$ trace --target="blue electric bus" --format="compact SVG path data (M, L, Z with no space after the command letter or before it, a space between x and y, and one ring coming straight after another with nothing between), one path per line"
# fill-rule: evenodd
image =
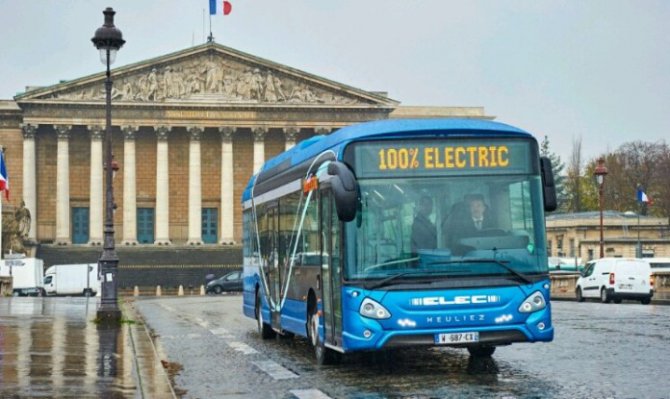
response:
M336 362L343 353L409 346L444 345L467 348L472 356L491 356L497 346L520 342L550 341L554 338L549 299L550 285L548 270L544 212L556 209L555 187L549 159L539 156L537 141L529 133L508 125L484 120L462 119L386 120L345 127L329 135L312 137L270 160L250 180L243 196L244 315L256 319L260 336L268 339L278 334L306 336L313 346L318 364ZM471 227L474 207L486 214L484 226Z

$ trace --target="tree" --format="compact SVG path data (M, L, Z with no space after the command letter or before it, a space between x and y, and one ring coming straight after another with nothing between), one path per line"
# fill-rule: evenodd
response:
M540 146L540 155L543 156L548 157L551 162L555 185L558 208L559 209L566 200L565 177L563 173L565 166L560 157L555 153L550 150L550 143L548 138L545 134Z
M670 150L664 142L650 143L635 141L621 145L616 151L603 155L608 172L605 180L604 193L604 208L621 212L630 211L646 213L647 209L650 214L657 216L669 216L670 191L668 187L670 183ZM597 210L598 198L597 188L594 182L586 185L587 190L582 190L582 203L586 202L584 195L588 196L588 205L585 209L592 209L591 204L595 203ZM637 187L642 187L655 203L648 209L637 201ZM585 169L584 178L592 176L597 162L597 158L590 161ZM593 191L588 187L593 186Z
M646 213L647 209L641 207L636 198L637 186L642 187L653 200L655 195L659 197L661 208L657 202L648 210L654 215L667 215L667 209L663 209L664 202L661 194L668 183L668 175L663 175L663 164L664 156L668 151L667 145L663 142L651 143L638 141L634 141L621 146L607 158L608 168L612 167L606 188L606 197L613 205L613 209L624 211L631 210L637 212L642 211Z
M568 164L567 175L565 184L566 188L566 200L562 210L566 212L581 212L585 210L582 204L582 165L581 142L581 137L573 140L573 147L569 165Z

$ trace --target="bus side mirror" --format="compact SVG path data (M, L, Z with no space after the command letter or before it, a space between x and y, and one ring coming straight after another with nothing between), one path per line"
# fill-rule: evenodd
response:
M540 160L541 171L541 175L543 186L544 207L545 211L551 212L557 209L557 205L556 190L551 162L548 157L541 157Z
M359 192L357 181L352 171L343 162L333 161L328 166L328 174L334 176L331 182L331 185L335 201L335 205L339 220L346 222L352 221L356 215Z

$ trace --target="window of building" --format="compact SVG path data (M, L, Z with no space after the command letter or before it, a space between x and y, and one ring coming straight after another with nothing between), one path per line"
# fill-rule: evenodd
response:
M655 253L654 250L655 249L642 249L642 258L653 258Z

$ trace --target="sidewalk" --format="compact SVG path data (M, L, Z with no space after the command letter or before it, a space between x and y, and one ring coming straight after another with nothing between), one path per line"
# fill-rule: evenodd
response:
M0 397L70 397L169 398L175 397L166 374L155 352L153 345L143 324L134 322L140 320L130 303L124 303L122 310L126 321L117 329L99 329L95 322L98 298L36 298L2 297L0 301Z

